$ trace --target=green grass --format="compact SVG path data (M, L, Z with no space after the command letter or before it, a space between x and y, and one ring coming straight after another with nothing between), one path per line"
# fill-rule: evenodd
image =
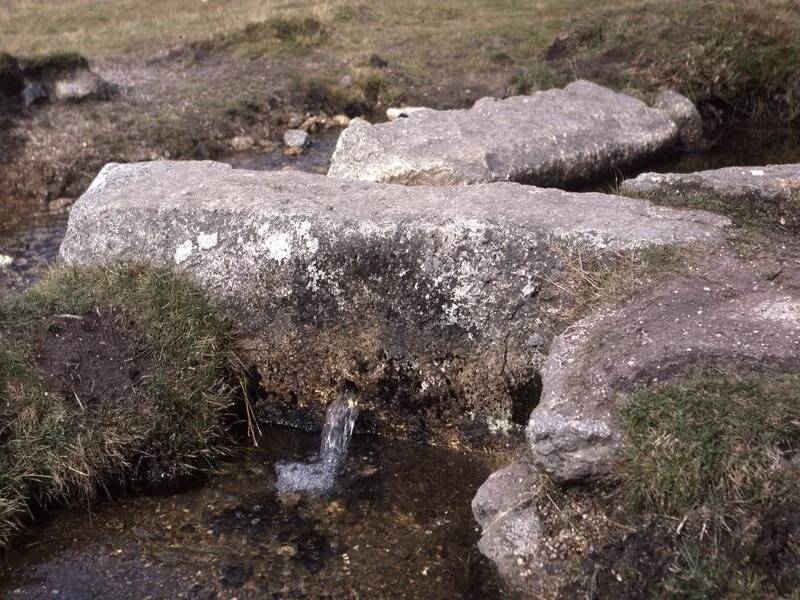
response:
M226 441L225 426L232 409L233 390L229 382L237 363L231 349L231 324L219 316L196 287L168 271L121 265L115 268L55 269L40 283L19 296L0 302L0 333L3 339L0 361L0 545L8 542L29 507L52 502L74 502L93 495L104 484L124 482L131 473L167 473L177 478L204 470L221 454ZM60 395L59 391L50 389L36 365L34 341L55 314L85 316L92 313L112 315L121 328L132 330L143 342L148 357L157 368L153 376L133 389L131 399L111 405L100 401L90 405Z
M549 89L557 87L562 87L570 81L570 78L563 74L558 72L549 65L543 62L535 62L525 68L518 68L512 76L508 86L507 93L509 96L530 94L536 91Z
M800 453L800 376L796 373L737 374L709 371L634 394L620 413L625 442L618 466L618 498L625 505L632 520L658 522L675 542L666 552L672 559L664 576L655 582L656 598L781 598L800 584L800 477L796 468L788 465Z
M790 478L786 469L775 468L794 452L800 451L800 374L739 376L699 375L680 384L672 384L641 392L633 396L622 412L626 444L620 463L621 484L625 497L638 509L682 517L686 512L702 507L720 515L787 500L800 491L800 482L796 476Z

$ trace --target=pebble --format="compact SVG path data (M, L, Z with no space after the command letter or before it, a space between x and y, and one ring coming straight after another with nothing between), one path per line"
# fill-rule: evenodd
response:
M248 136L236 136L229 141L229 145L236 151L243 151L250 150L255 144L254 139Z
M311 138L307 132L299 129L288 129L283 136L283 140L285 145L290 148L297 148L302 149L308 147L311 143Z

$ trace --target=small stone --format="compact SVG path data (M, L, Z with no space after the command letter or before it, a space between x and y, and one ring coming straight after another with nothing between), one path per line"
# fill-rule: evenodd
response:
M353 82L353 78L349 75L344 75L338 79L338 84L343 87L348 87L352 86Z
M295 129L299 127L304 121L304 117L299 114L295 113L290 116L286 126L290 129Z
M5 268L9 267L14 263L14 259L11 256L3 254L0 254L0 268Z
M303 149L311 145L311 138L307 132L300 129L289 129L284 133L283 138L284 143L287 147Z
M345 127L349 124L351 119L347 116L343 114L337 114L332 118L332 122L334 126L341 127Z
M236 151L246 151L252 149L255 144L254 139L248 136L236 136L229 141L229 145Z
M107 82L103 79L88 69L82 69L56 81L54 85L54 96L57 100L67 102L78 102L91 99L100 100L105 100L111 97L117 90L116 86Z
M299 127L300 130L308 133L312 133L318 130L322 126L324 125L324 120L316 116L311 116L306 119Z
M48 210L51 212L59 212L73 204L75 200L74 198L60 197L53 200L48 203Z

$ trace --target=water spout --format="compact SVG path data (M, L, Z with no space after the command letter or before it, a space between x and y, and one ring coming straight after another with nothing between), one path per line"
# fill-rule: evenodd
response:
M347 383L342 386L336 399L328 407L322 433L319 455L311 462L280 462L276 464L277 481L276 485L278 492L305 491L323 494L332 489L345 458L358 412L358 391L355 385Z

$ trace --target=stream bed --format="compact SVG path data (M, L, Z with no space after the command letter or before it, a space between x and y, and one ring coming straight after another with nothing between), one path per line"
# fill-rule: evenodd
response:
M178 493L161 496L133 496L61 512L41 520L0 566L0 596L12 598L126 599L141 598L431 598L499 598L491 568L475 547L479 534L471 515L470 502L478 487L498 464L499 457L426 447L364 435L355 437L342 475L330 496L315 499L298 494L276 494L273 464L279 459L304 460L318 449L318 435L276 428L264 431L259 448L245 450L224 465L209 482Z

